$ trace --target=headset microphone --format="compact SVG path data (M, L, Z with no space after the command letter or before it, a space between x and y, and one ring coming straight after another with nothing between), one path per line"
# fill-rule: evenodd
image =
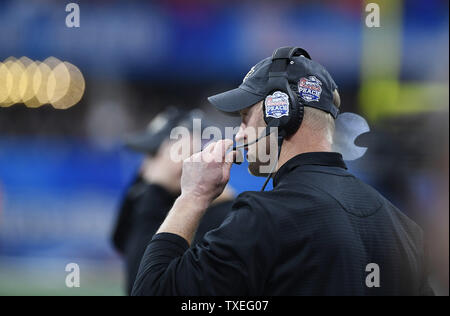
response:
M238 145L233 146L232 151L243 148L256 143L263 138L264 138L270 135L274 130L271 129L274 127L279 127L279 121L277 120L272 120L274 121L270 121L266 127L265 132L261 135L255 140L250 143L246 144ZM285 136L285 132L283 130L279 130L278 137L278 160L281 152L281 147ZM261 191L264 191L271 177L276 167L277 163L275 163L271 171L268 175L262 188Z
M263 138L268 136L274 131L270 129L274 127L278 127L279 123L278 121L271 121L266 127L265 131L255 140L250 143L246 144L237 145L233 146L232 151L246 147L247 147L256 143Z

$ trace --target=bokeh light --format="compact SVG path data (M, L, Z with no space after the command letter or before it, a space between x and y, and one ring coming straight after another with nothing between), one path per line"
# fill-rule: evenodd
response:
M23 104L27 107L32 108L37 108L47 104L51 105L56 109L67 109L77 104L83 96L85 89L85 81L83 75L79 69L71 63L62 61L54 57L50 57L41 62L32 60L27 57L22 57L18 59L14 57L10 57L0 63L0 106L5 107L9 107L16 104Z

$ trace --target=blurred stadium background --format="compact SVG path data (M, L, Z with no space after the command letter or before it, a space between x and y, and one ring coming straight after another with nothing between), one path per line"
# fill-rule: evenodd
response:
M329 69L339 87L343 102L343 111L359 113L368 120L372 131L357 141L370 149L363 158L349 164L351 170L379 190L424 228L429 248L429 261L433 286L438 294L448 295L449 220L448 137L449 30L448 1L431 0L255 1L189 1L177 0L155 1L77 1L81 11L81 28L67 28L65 6L69 1L2 0L0 4L0 62L11 56L43 60L50 56L71 62L81 70L86 80L86 92L80 103L64 112L47 106L32 110L20 105L0 109L0 295L122 295L123 280L120 260L111 247L109 235L123 191L135 173L142 158L122 148L121 139L128 133L143 129L156 113L170 105L188 108L203 107L215 122L230 126L237 125L237 120L222 116L206 105L207 96L238 85L251 66L280 46L297 45L307 48L313 57ZM233 167L231 184L237 192L259 188L262 180L250 177L244 165ZM79 263L81 270L81 288L66 289L64 268L69 261ZM365 27L365 6L370 1L381 6L381 28Z

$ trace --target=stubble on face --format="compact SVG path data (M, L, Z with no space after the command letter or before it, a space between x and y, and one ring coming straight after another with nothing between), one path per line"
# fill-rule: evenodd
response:
M262 177L267 176L277 159L277 155L276 150L270 150L277 147L277 140L276 136L272 135L271 136L263 138L254 144L248 145L247 150L248 170L252 175ZM250 108L243 111L241 113L242 120L245 125L246 143L251 143L261 135L266 127L266 124L263 117L263 105L261 101Z

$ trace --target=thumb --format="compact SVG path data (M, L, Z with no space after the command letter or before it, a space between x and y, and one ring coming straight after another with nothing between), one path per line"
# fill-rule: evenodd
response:
M228 181L230 177L231 168L233 164L234 157L236 154L236 152L231 152L227 154L226 159L223 165L223 177L228 183Z

